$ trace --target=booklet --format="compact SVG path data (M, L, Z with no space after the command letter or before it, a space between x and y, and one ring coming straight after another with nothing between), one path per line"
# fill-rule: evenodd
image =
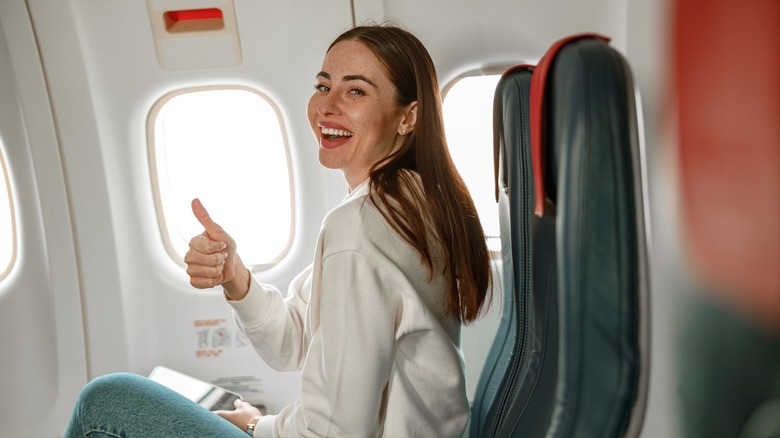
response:
M243 399L239 394L163 366L156 366L149 376L151 380L169 388L176 392L210 410L234 410L234 401Z

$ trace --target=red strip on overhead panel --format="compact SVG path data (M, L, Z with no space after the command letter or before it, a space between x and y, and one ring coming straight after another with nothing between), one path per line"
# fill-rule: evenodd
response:
M186 33L205 32L221 30L224 28L224 20L222 10L217 8L205 8L201 9L184 10L168 11L163 14L166 30L172 33Z
M189 10L169 11L165 13L173 22L198 20L215 19L220 19L224 17L221 10L217 8L211 8L207 9L199 9Z

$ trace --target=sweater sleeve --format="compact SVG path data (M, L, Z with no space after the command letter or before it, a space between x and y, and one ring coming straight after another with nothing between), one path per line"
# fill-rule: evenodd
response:
M398 294L393 293L392 266L380 269L366 257L355 251L344 251L327 256L323 261L319 287L319 308L320 324L312 339L308 357L303 368L301 400L283 410L275 421L274 436L327 437L364 437L381 435L384 402L395 349L395 332L401 317L401 300Z
M234 316L238 325L247 336L257 352L270 366L277 370L292 370L301 368L305 358L308 344L304 329L305 314L310 291L311 279L311 268L310 266L293 279L290 285L288 297L284 298L279 290L272 286L260 283L251 275L249 292L241 301L228 301L234 311Z

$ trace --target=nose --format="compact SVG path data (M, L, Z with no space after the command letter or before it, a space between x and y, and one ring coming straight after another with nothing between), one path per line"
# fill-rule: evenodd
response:
M321 116L332 115L338 111L338 105L337 98L335 93L330 92L321 96L316 104L316 109L317 113Z

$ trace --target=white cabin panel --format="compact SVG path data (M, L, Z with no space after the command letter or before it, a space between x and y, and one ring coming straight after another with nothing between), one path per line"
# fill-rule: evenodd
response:
M626 0L595 0L584 2L576 0L562 0L553 2L522 0L490 0L486 1L458 0L433 0L422 2L414 0L355 0L356 22L399 22L418 36L430 52L437 69L442 86L467 71L476 70L487 66L526 63L535 63L554 42L561 38L578 33L595 32L612 38L612 45L622 50L625 46L627 4Z
M53 435L64 427L76 396L88 379L77 260L67 190L43 72L27 7L23 1L0 2L0 151L4 158L13 205L16 245L15 259L9 274L0 280L0 344L4 352L0 355L0 392L5 398L0 404L0 436L22 437L49 431Z

